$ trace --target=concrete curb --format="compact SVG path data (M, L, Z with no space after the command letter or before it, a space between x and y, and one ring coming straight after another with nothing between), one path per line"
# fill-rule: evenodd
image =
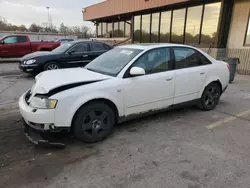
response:
M0 63L16 63L20 61L20 58L0 58Z

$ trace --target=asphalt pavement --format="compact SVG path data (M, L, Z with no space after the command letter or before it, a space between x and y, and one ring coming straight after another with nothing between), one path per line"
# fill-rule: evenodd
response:
M66 148L61 150L49 148L38 148L29 143L23 135L21 124L21 117L18 111L17 101L21 94L33 85L34 77L18 72L17 64L0 64L0 187L9 188L35 188L39 187L58 188L142 188L159 188L163 187L174 188L249 188L250 182L250 76L236 75L236 80L229 87L222 97L219 105L214 111L204 112L194 107L190 107L162 113L117 125L113 134L106 140L97 144L85 144L69 136L65 136Z

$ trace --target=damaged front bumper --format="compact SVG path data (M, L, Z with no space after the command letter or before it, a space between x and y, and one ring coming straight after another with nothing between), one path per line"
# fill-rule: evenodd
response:
M54 147L63 148L66 146L65 143L55 138L53 134L57 134L55 133L46 131L39 128L34 128L34 126L30 126L30 123L28 123L24 120L23 119L23 124L24 134L29 141L36 145L46 147Z

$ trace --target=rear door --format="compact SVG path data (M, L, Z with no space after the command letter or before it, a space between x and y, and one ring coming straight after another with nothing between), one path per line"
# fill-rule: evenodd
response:
M81 42L83 43L78 43L71 47L64 55L61 59L61 61L64 65L64 67L80 67L84 66L88 63L90 62L88 55L89 51L89 48L88 43Z
M191 48L185 47L176 47L172 48L175 60L175 65L174 63L175 71L175 93L174 104L176 104L193 100L198 98L199 93L202 87L207 75L208 71L209 70L211 66L211 62L204 56L199 52Z
M92 61L93 60L97 57L106 52L111 49L110 48L108 45L98 42L91 42L90 44L89 42L90 50L89 55L89 59Z
M2 40L4 43L5 44L0 44L0 57L15 57L19 56L18 52L17 51L17 36L9 36L7 37Z
M30 53L31 53L31 48L30 43L27 37L28 36L17 36L17 51L20 57L21 57Z

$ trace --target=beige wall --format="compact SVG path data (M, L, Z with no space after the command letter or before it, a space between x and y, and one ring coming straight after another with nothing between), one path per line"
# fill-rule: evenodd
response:
M248 0L235 0L235 3L233 11L231 26L229 35L228 44L228 48L250 48L250 47L245 47L243 46L245 37L246 30L250 8L250 1Z

